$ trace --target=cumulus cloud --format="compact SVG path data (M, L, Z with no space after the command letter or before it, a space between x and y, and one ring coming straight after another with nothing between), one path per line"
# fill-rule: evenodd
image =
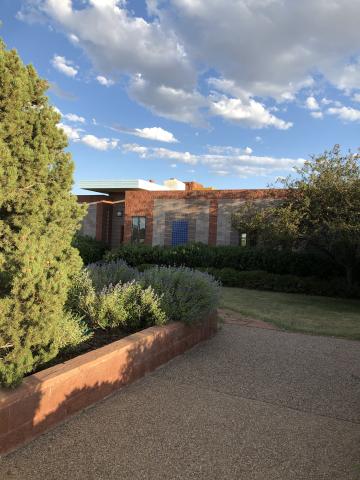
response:
M231 121L248 127L257 129L264 128L271 126L279 129L286 130L292 126L292 122L286 122L274 115L261 103L252 98L250 93L239 87L234 81L223 78L210 78L208 82L210 86L217 90L212 92L210 96L210 104L209 108L212 115L219 116ZM273 110L278 110L274 106Z
M157 8L157 13L165 24L170 25L179 37L183 39L189 55L221 73L224 77L229 78L246 90L257 96L269 96L280 99L283 94L290 99L305 85L312 81L312 75L315 70L330 79L340 88L352 86L355 82L353 70L349 65L352 55L357 54L360 37L357 21L360 15L360 3L353 0L341 0L323 1L303 0L297 3L290 0L224 0L220 2L216 0L169 0L170 6L160 0L153 0ZM334 77L334 72L338 72L338 78ZM343 80L351 76L351 80Z
M81 142L90 147L99 150L103 151L110 150L116 148L118 144L118 140L114 139L105 138L101 138L91 134L86 134L81 138Z
M114 81L105 77L105 76L100 75L96 77L96 80L102 85L108 87L114 85Z
M259 129L271 126L283 130L287 130L293 125L292 122L286 122L272 114L260 103L251 98L250 97L246 103L239 98L230 98L224 95L213 97L213 100L210 104L210 111L212 115L220 116L227 120L252 128Z
M200 112L200 108L207 106L207 101L200 93L195 90L190 91L180 88L176 88L161 84L160 85L148 81L139 74L132 77L129 87L129 92L132 98L142 105L148 108L157 115L174 120L199 126L205 126L205 122Z
M85 118L76 114L72 113L67 113L69 114L63 114L63 118L64 118L69 121L72 122L76 123L80 123L84 124L85 122Z
M113 0L91 0L78 9L70 0L34 0L26 3L22 10L22 19L26 18L27 7L31 6L32 13L36 8L69 34L76 36L79 45L84 49L98 71L106 78L106 74L117 73L131 75L141 72L148 80L158 85L162 84L175 88L186 88L195 86L196 78L196 71L187 56L180 40L173 31L168 29L157 21L150 22L141 17L134 16L126 7L125 2Z
M315 97L311 96L310 96L306 99L305 103L306 107L310 110L319 110L320 107L319 106L318 102Z
M124 151L125 152L129 152L138 154L141 158L145 158L147 155L149 150L147 147L138 145L139 144L123 144L122 147Z
M310 113L312 117L318 119L322 119L323 117L323 113L320 111L313 111Z
M77 128L75 128L71 126L64 124L60 122L58 125L59 128L62 129L70 141L75 141L75 142L80 140L80 138L81 132L84 130Z
M174 135L170 132L160 127L150 127L130 129L119 126L115 126L111 129L127 134L132 135L146 139L151 140L159 141L167 143L178 143L178 141Z
M131 12L130 2L122 0L89 0L85 2L73 2L69 0L24 0L18 18L34 22L43 17L65 33L88 55L100 77L106 79L121 75L130 78L129 92L133 99L159 116L196 125L205 125L204 115L208 112L252 128L273 127L286 130L292 124L271 114L268 100L293 102L300 90L314 85L318 78L327 80L349 95L360 89L359 27L360 2L355 0L314 1L270 0L146 0L150 15L145 19ZM236 89L246 93L246 99L233 91L219 90L227 95L215 101L199 93L199 77L204 78L210 72L220 80L225 79ZM75 77L78 69L63 57L57 56L54 66L67 75Z
M242 148L238 147L228 146L216 146L208 145L207 148L208 152L212 154L216 154L222 155L220 154L232 155L251 154L253 150L249 147Z
M337 116L340 119L346 122L355 122L360 121L360 110L350 107L343 106L341 107L332 107L327 110L328 114Z
M59 55L54 55L54 56L51 62L54 68L65 75L70 77L74 77L78 74L78 70L74 65L72 61L68 60L64 57Z
M360 89L360 57L357 57L355 61L353 61L346 65L342 68L337 68L336 65L330 68L328 72L328 75L331 81L341 89L348 93L352 92L355 89Z
M192 165L203 165L209 168L211 172L220 175L231 174L242 177L255 176L268 176L277 175L278 172L290 171L295 167L303 165L304 159L298 158L279 158L267 156L256 156L249 153L242 153L244 150L237 147L228 146L222 147L207 147L210 153L200 154L196 154L186 151L180 151L159 147L146 147L135 144L123 145L124 151L139 154L142 158L157 159L165 159L173 162L175 160L182 163Z
M92 134L86 134L83 128L76 128L61 122L58 124L58 128L62 129L70 141L76 142L80 142L88 146L97 150L105 151L114 149L118 146L119 142L117 139L101 138L96 136Z
M65 114L60 111L56 106L53 106L53 108L56 112L62 116L62 118L74 123L79 123L84 124L86 121L84 117L78 115L73 113L69 113Z

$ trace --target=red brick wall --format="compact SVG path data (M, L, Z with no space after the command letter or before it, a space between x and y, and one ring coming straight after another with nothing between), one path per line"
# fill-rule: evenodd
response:
M131 383L202 341L207 340L217 332L217 314L214 312L206 318L192 326L176 322L160 327L151 327L120 340L34 374L27 377L19 387L10 390L0 389L0 456L13 450L67 419L75 413L101 400L122 387Z
M280 189L257 189L255 190L221 190L203 191L199 190L177 191L168 191L164 192L154 191L127 191L125 195L125 212L124 235L124 242L127 243L131 241L131 216L146 216L147 222L145 244L151 244L153 236L153 207L155 199L208 199L210 203L209 236L209 244L216 245L217 213L218 199L238 199L251 200L267 198L283 198L287 191Z

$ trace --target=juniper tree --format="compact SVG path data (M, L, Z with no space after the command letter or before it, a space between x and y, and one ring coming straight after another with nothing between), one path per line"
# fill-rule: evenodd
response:
M57 127L60 117L50 105L45 94L48 84L38 76L32 65L25 66L15 50L7 50L0 38L0 382L4 385L14 385L35 366L56 356L65 322L64 307L71 277L82 266L77 250L71 246L71 241L83 215L82 210L71 193L73 169L72 156L64 151L67 141L64 132Z

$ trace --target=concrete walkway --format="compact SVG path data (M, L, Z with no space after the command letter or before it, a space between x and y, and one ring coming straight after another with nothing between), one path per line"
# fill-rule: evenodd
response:
M360 478L360 343L338 339L303 335L233 324L225 325L214 339L200 345L142 380L73 418L61 426L0 461L0 479L37 480L67 479L78 480L161 480L190 479L297 480L343 480Z

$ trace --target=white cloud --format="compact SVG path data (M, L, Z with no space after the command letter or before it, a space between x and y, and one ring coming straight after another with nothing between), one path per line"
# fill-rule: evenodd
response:
M129 152L138 154L140 157L145 158L148 153L149 149L147 147L141 146L137 144L123 144L122 147L125 152Z
M134 75L140 72L147 80L158 86L163 85L174 88L193 88L196 83L196 70L191 63L183 48L181 41L171 29L164 28L158 20L148 21L141 17L137 17L128 9L124 1L106 0L90 0L79 9L69 0L32 0L31 5L32 14L37 4L37 10L42 12L49 20L54 22L68 34L75 35L78 40L78 45L83 48L93 63L97 71L101 72L101 76L116 74ZM27 4L21 9L22 19L26 19Z
M63 118L67 119L68 121L76 123L80 123L84 124L85 122L85 118L76 114L70 113L66 114L63 114Z
M343 106L341 107L332 107L327 110L328 114L337 116L340 119L347 122L353 122L360 121L360 110L349 107Z
M71 33L68 36L69 39L72 43L77 44L79 43L79 38L75 35Z
M152 152L151 156L156 156L154 157L180 161L180 162L184 163L194 165L198 163L198 156L186 151L187 152L181 152L168 149L162 147L152 148Z
M165 130L160 127L152 127L150 128L144 128L142 129L136 128L134 134L142 138L164 142L169 143L178 143L178 141L171 132Z
M54 56L51 62L54 68L58 70L60 72L66 75L71 77L75 77L78 73L78 69L74 66L72 61L67 60L64 56L55 55Z
M244 148L229 146L214 146L208 145L207 148L208 152L212 154L219 155L232 155L251 154L253 150L249 147Z
M68 125L61 123L59 123L58 126L61 130L62 129L70 141L79 141L82 130L82 129L72 127Z
M331 80L331 73L345 71L348 77L350 73L347 68L351 56L357 53L360 36L357 21L360 15L360 2L353 0L339 0L323 1L303 0L299 2L288 0L199 0L169 0L170 8L166 2L152 0L156 5L163 24L170 25L183 40L189 56L193 57L229 78L253 95L280 98L283 93L290 99L309 82L314 71L324 75Z
M114 81L103 76L100 75L96 77L97 81L102 85L108 87L114 85Z
M174 163L169 166L172 168L177 168L177 165L178 164Z
M103 151L110 150L116 148L118 144L118 140L114 139L104 138L100 138L94 135L90 134L86 134L81 138L81 142L92 148Z
M359 0L298 0L147 0L147 6L152 15L143 18L131 11L131 3L124 0L89 0L85 2L73 2L69 0L28 0L23 2L18 18L33 22L42 19L63 31L86 52L99 76L108 79L123 75L130 80L129 93L138 102L159 116L197 125L205 125L204 114L210 101L210 112L254 128L270 125L282 129L288 129L291 123L272 116L268 100L293 102L300 90L313 85L318 78L328 80L348 94L360 88L359 30L360 4ZM239 94L219 89L227 94L225 99L208 100L199 93L198 78L203 79L209 71L231 83L233 89L239 89L247 95L247 101ZM77 67L57 55L60 71L70 76L77 75Z
M97 150L105 151L107 150L111 150L117 147L119 143L118 139L101 138L91 134L85 134L83 128L75 128L69 125L58 123L58 128L62 129L67 136L70 141L77 142L81 142L86 145Z
M360 102L360 93L355 93L352 98L353 101L356 102Z
M250 98L245 101L239 98L230 98L224 95L217 95L212 97L212 100L210 104L210 113L216 116L220 116L227 120L252 128L259 129L269 127L271 126L283 130L287 130L293 125L292 122L287 122L270 113L264 106L264 105Z
M307 109L308 108L310 110L319 110L320 107L319 106L318 102L315 97L311 96L310 96L306 99L305 104Z
M112 129L123 133L136 136L145 139L159 141L167 143L178 143L178 141L174 135L170 132L160 127L146 127L141 129L139 128L131 129L118 126L114 126Z
M323 117L323 113L320 111L313 111L310 113L312 117L318 119L322 119Z
M60 115L65 119L71 122L84 124L86 121L84 117L78 115L73 113L63 114L60 110L60 109L55 106L53 106L53 109Z
M336 65L330 68L328 74L329 78L338 88L344 90L347 94L355 90L360 88L360 56L356 60L342 67L336 66Z
M139 103L148 108L157 115L174 120L204 127L205 123L199 110L207 105L207 100L195 90L187 91L181 88L176 88L163 85L158 85L148 81L140 75L135 75L131 80L129 88L130 95Z
M305 160L300 158L295 159L291 158L280 158L265 156L255 156L250 154L240 153L244 150L237 147L228 146L222 147L207 147L210 153L202 154L196 154L186 151L180 151L159 147L148 148L136 144L123 145L125 151L139 154L142 158L155 159L165 159L171 161L175 160L182 163L192 165L202 165L207 166L213 173L222 174L232 174L243 177L254 176L266 176L273 175L283 171L290 171L295 167L301 166Z

